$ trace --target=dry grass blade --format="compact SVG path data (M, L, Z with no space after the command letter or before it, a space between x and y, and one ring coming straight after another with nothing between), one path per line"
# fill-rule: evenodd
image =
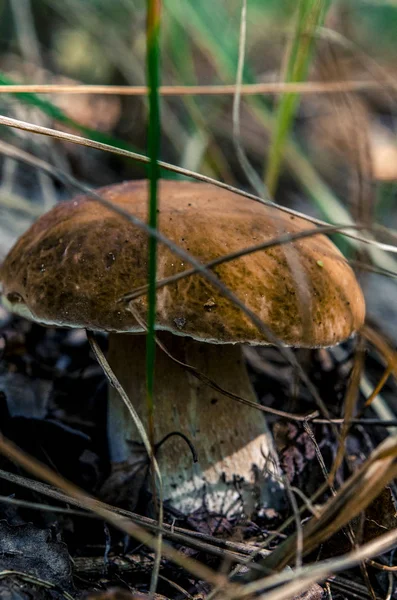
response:
M95 356L103 370L110 384L116 389L127 408L141 437L149 458L154 467L158 481L161 487L161 476L157 461L154 456L152 447L147 434L141 421L130 400L114 374L103 353L98 345L92 332L87 330L86 332L88 340Z
M238 562L242 560L241 556L245 556L244 565L247 558L254 554L260 556L267 556L270 552L251 545L218 538L204 533L189 530L173 525L163 523L161 530L164 536L176 542L206 553L215 555L221 558ZM7 472L0 469L0 478L50 498L56 501L63 502L83 509L85 504L49 485ZM113 513L124 517L153 532L159 532L158 522L153 519L107 504L95 499L94 502L99 506ZM45 505L46 509L58 508ZM91 517L102 518L92 513ZM85 517L91 513L82 512ZM60 510L69 512L67 508Z
M373 389L371 393L367 399L364 405L364 407L369 407L375 398L382 390L393 370L392 366L388 365L384 371L384 372L377 384Z
M265 589L279 585L280 587L272 591L267 591L263 594L255 596L260 600L291 600L301 593L308 589L311 584L315 582L323 581L335 573L352 568L369 558L377 556L390 550L396 546L397 542L397 531L393 530L363 545L349 553L335 559L326 560L304 567L297 572L285 572L270 576L263 580L245 586L243 592L240 597L246 597Z
M373 345L378 351L385 360L387 364L388 370L393 373L394 378L397 380L397 353L384 338L381 333L378 332L373 328L367 324L362 328L362 332L363 337Z
M387 421L394 417L394 412L387 402L380 394L383 386L391 374L397 382L397 353L395 350L381 333L372 328L367 324L363 329L363 336L377 351L385 363L385 369L383 374L374 388L367 377L363 375L360 382L360 386L362 393L367 396L365 407L372 405L372 408L380 419ZM389 435L397 435L397 427L389 428Z
M13 497L5 496L0 496L0 503L8 504L39 511L43 511L62 514L70 516L78 516L86 518L95 518L95 515L82 511L56 506L24 500L18 499Z
M364 351L362 338L359 338L356 350L353 367L349 382L344 404L345 410L344 415L345 421L342 427L336 456L335 456L329 478L332 483L334 482L338 469L342 463L345 451L345 443L350 427L349 423L353 417L355 408L357 403L357 399L360 387L360 381L364 366Z
M191 373L196 378L223 395L261 412L273 414L282 417L300 422L304 422L317 416L318 416L318 410L309 415L294 415L281 410L268 407L240 396L223 388L210 378L193 366L183 362L174 357L167 348L165 344L156 336L156 344L170 359ZM131 303L129 308L137 322L143 330L147 332L147 327L132 303Z
M332 535L338 531L366 508L371 501L375 499L386 485L397 476L397 440L389 437L379 446L367 460L343 485L335 496L331 497L321 510L319 518L312 518L303 529L304 546L303 553L307 554ZM296 545L295 535L284 542L267 558L261 561L262 566L272 570L279 570L283 568L293 559ZM256 574L252 574L255 579Z
M150 161L147 156L79 136L70 134L57 130L32 124L19 120L0 115L0 124L36 134L48 136L87 147L108 152L127 157L146 164ZM290 208L276 204L268 198L262 198L207 176L161 161L157 162L160 167L183 176L190 177L202 182L211 184L239 195L245 198L271 206L281 211L294 216L305 219L307 221L320 226L330 226L330 224L320 219L315 218ZM386 252L397 253L397 246L377 241L369 237L362 237L348 230L355 228L355 224L352 222L344 225L346 229L341 233L348 238L374 247L379 250ZM77 184L80 190L84 189L85 193L90 193L93 195L92 191L88 192L88 187ZM72 181L72 178L68 178L63 175L63 180ZM152 230L148 229L148 233L155 234Z
M303 426L311 441L315 450L316 457L321 469L325 482L329 483L329 475L320 449L314 434L307 421L303 425ZM342 426L345 426L346 421L342 420ZM330 486L330 487L332 491L332 486ZM315 512L312 510L313 514Z
M210 270L215 267L259 251L272 248L292 242L322 234L329 234L338 232L342 233L346 229L362 229L359 225L352 226L334 225L318 227L292 234L283 234L270 240L252 246L248 246L240 250L217 258L202 266ZM199 271L193 268L162 279L157 281L157 289L176 282L184 278L193 275ZM120 301L128 302L134 300L147 293L147 285L144 285L123 296ZM348 263L347 259L337 259Z
M153 536L127 518L110 510L91 496L79 488L51 470L35 459L27 455L0 434L0 453L21 466L28 472L58 488L66 494L79 502L79 506L94 513L112 525L153 549L157 547L157 538ZM197 577L213 585L227 586L229 585L225 576L217 573L208 567L182 554L167 544L163 544L162 551L163 555Z
M389 80L379 81L370 80L356 81L349 81L343 80L328 82L303 82L299 83L283 82L244 84L240 85L240 94L245 95L275 95L288 92L303 94L321 94L351 92L363 92L384 87L395 87L395 83L391 83ZM14 85L0 85L0 94L29 93L54 94L87 94L141 96L146 96L148 90L146 86L89 85L81 84L69 85L63 84L18 84ZM236 84L222 85L160 86L159 93L164 96L182 96L205 95L215 96L224 95L234 95L236 91Z
M369 264L362 261L353 259L349 259L349 265L357 271L362 271L377 274L394 279L397 279L397 272L393 270L390 270L386 268Z
M142 221L123 209L102 197L97 193L87 186L78 182L72 177L65 174L58 169L47 168L47 171L53 173L61 173L62 180L66 180L74 185L78 190L83 192L109 209L122 216L149 234L155 236L157 240L168 246L175 254L179 256L189 263L210 282L222 292L222 294L242 310L252 322L266 337L270 343L278 347L282 354L290 363L295 368L298 375L305 384L325 417L329 419L329 413L317 391L294 354L289 348L284 346L278 338L273 333L266 324L233 293L224 285L214 273L189 253L171 241L158 230L152 228ZM43 161L36 162L37 165L44 163ZM0 117L0 122L5 117ZM79 136L71 136L76 139Z
M152 470L153 480L153 498L157 501L157 491L155 484L157 478L158 486L158 533L155 556L155 564L152 572L151 589L153 595L157 585L158 574L160 567L162 544L162 535L161 531L164 516L163 507L164 498L163 497L163 487L160 469L153 450L153 439L150 439L131 401L113 372L109 364L97 343L92 332L88 331L86 333L92 350L98 362L101 366L110 384L118 391L121 401L125 404L146 449Z
M260 556L260 549L262 550L269 547L273 543L280 534L293 524L296 515L290 515L277 530L277 532L270 536L263 542L260 545L253 554L253 556L245 561L245 567L251 568L254 559ZM313 504L318 496L322 494L327 489L328 485L326 482L317 491L312 498L309 499L305 497L303 506L298 509L299 514L302 514L308 508L313 514L318 515L317 510ZM229 580L232 580L238 577L242 570L240 565L237 565L229 574ZM212 600L217 597L218 593L222 591L220 587L217 587L211 592L207 598L207 600ZM261 589L258 585L254 590ZM269 572L267 568L264 571Z
M57 592L63 596L67 600L74 600L73 596L72 596L67 592L59 588L59 587L52 583L36 577L30 574L24 572L13 570L4 570L0 572L0 579L13 576L18 578L25 582L31 583L40 587Z
M301 569L302 565L303 545L303 533L299 510L298 504L292 488L287 477L285 475L282 479L285 486L286 491L292 511L295 524L295 529L296 533L295 538L296 543L295 552L295 569L297 570Z

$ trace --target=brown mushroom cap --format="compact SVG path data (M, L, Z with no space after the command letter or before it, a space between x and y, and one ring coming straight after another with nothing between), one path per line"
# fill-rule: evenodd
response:
M93 330L128 332L142 331L127 305L117 301L125 294L147 282L147 233L88 197L80 196L69 202L60 204L39 219L19 240L9 253L0 270L5 305L13 311L45 324L72 327L83 327ZM286 345L315 347L333 345L347 338L362 325L365 311L364 299L353 272L335 246L323 235L316 236L248 255L214 268L220 280L254 311ZM288 232L292 233L313 227L309 222L210 185L190 182L160 181L159 228L165 235L204 263L215 258ZM159 290L157 297L157 328L208 342L266 344L267 340L244 314L203 277L196 274ZM147 219L148 189L146 180L113 185L97 191L100 195L143 220ZM158 279L169 276L190 267L160 242L158 249ZM147 300L143 296L134 303L142 318L146 318Z

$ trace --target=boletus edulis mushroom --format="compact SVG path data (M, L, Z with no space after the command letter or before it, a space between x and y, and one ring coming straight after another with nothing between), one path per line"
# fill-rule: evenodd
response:
M43 216L17 241L0 268L4 304L9 310L48 326L75 327L109 333L108 361L146 425L147 421L145 386L145 333L141 326L147 315L147 296L134 300L134 308L119 301L122 296L147 283L147 233L86 195L60 204ZM272 443L263 414L226 396L196 377L159 349L156 358L155 381L155 442L161 442L169 433L180 432L192 442L199 459L194 465L189 447L181 436L172 436L160 446L157 454L164 483L164 497L185 514L204 506L217 513L250 511L254 503L271 505L275 484L272 480ZM327 347L345 340L363 324L365 309L363 296L353 272L337 249L324 235L318 235L247 255L214 268L218 278L256 313L284 345L299 347ZM226 391L256 402L243 360L242 344L263 345L270 343L246 315L201 275L195 274L157 290L157 334L172 356L194 367ZM159 189L159 230L203 263L254 244L313 227L309 222L211 185L182 181L161 181ZM114 389L109 390L109 444L114 473L123 473L126 480L132 475L141 441L130 416ZM99 195L143 220L147 220L148 186L146 181L120 183L98 190ZM164 244L158 246L157 278L161 279L185 270L188 266Z

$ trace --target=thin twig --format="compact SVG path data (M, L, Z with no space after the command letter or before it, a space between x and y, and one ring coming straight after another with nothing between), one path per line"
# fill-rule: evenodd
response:
M0 434L0 453L21 466L28 472L58 488L79 502L80 506L96 514L114 526L151 548L155 550L158 539L124 516L111 510L104 504L100 502L38 461L21 450ZM164 543L162 549L163 555L199 578L209 582L213 585L227 585L227 580L222 574L218 574L208 567L197 561L180 553L169 545Z
M103 197L87 186L78 182L73 178L65 174L61 174L67 181L72 182L80 191L83 190L87 195L115 213L120 215L147 233L156 237L158 241L163 243L174 251L179 256L191 264L208 280L221 291L224 296L242 310L242 311L266 338L268 342L278 347L281 353L296 370L302 380L312 395L324 416L328 418L329 414L327 409L316 389L290 349L282 344L281 340L274 334L267 325L232 292L219 279L212 271L206 269L204 265L189 253L182 248L175 244L157 229L154 229L127 211ZM0 123L4 121L15 123L15 120L4 117L0 117ZM39 130L47 130L47 128L40 127ZM80 138L87 142L91 141L84 138ZM79 138L79 136L71 136L74 138ZM32 129L36 130L36 126Z
M144 155L89 139L50 128L31 124L20 120L14 119L0 115L0 125L5 125L10 127L37 134L47 136L77 144L82 146L105 151L130 158L146 164L149 162L148 157ZM163 161L159 161L159 165L166 170L207 183L237 194L248 199L261 203L305 220L317 225L324 226L329 225L329 223L285 206L276 204L269 198L263 198L242 190L235 187L199 173L170 164ZM343 235L358 242L370 245L386 252L397 253L397 246L380 242L370 238L359 236L352 232L344 231ZM350 229L354 229L354 224L352 221ZM155 234L148 229L148 233Z
M348 80L328 82L315 81L303 82L277 82L242 84L240 90L240 95L276 95L284 93L315 94L343 93L348 92L363 92L384 87L393 89L396 85L388 80L377 81L373 80ZM133 86L70 84L13 84L9 85L0 85L0 94L30 93L51 94L89 94L137 96L146 96L149 89L145 86ZM160 86L159 93L164 96L205 96L234 95L236 91L236 84L215 85L193 85L189 86L175 85Z
M283 586L273 591L267 591L264 595L258 596L258 600L288 600L305 591L312 583L324 580L332 574L352 568L371 557L379 555L384 553L395 547L397 540L397 530L393 530L378 537L374 540L359 547L348 553L334 559L330 559L306 566L297 572L284 570L283 572L268 577L260 582L256 582L245 586L241 597L245 597L263 590L266 582L266 588L284 584Z
M302 567L303 547L303 534L302 527L299 510L294 493L291 488L288 478L285 475L282 479L292 510L293 517L295 522L296 543L295 564L295 568L298 572Z
M248 544L233 542L202 533L163 523L161 530L162 534L175 542L218 557L239 563L246 564L246 557L257 553L264 558L269 552ZM83 503L51 486L34 480L4 471L0 469L0 478L60 502L66 503L79 508L85 508ZM159 530L157 521L130 511L95 500L97 504L117 515L122 516L157 534ZM83 515L95 518L103 518L95 513L84 512Z
M96 341L92 332L86 331L87 337L95 356L110 384L116 389L130 414L140 435L148 455L150 463L153 469L153 473L157 479L159 488L158 516L159 526L159 531L156 542L156 547L155 551L156 555L155 562L152 574L151 586L153 587L153 594L157 584L157 579L160 566L161 556L162 540L161 529L164 517L163 510L163 487L161 473L153 449L153 443L149 438L143 425L131 401L118 380L99 346ZM155 489L152 495L156 498Z
M23 581L41 587L58 592L68 600L74 600L74 597L60 587L60 586L49 581L44 580L34 576L32 574L21 571L7 569L0 571L0 579L4 579L8 577L18 577Z
M365 227L358 225L350 226L352 225L330 225L322 227L318 227L294 233L286 233L255 245L245 247L241 249L216 258L202 266L208 269L212 269L217 266L222 265L237 259L251 254L310 237L315 237L316 235L327 234L342 232L346 229L361 229ZM191 268L180 272L157 281L156 287L158 289L176 282L184 278L199 272L196 268ZM146 294L148 286L144 285L122 296L119 301L128 302ZM348 264L348 261L342 256L335 256L335 260Z
M62 514L70 516L79 516L85 518L94 518L97 516L86 512L56 506L33 502L25 500L19 499L9 496L0 496L0 503L23 507L33 510L43 511Z

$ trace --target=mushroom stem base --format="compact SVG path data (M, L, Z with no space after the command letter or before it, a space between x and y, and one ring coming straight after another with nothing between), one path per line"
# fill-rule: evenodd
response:
M172 435L161 444L156 455L162 475L164 498L185 515L203 507L229 516L239 514L251 515L257 506L276 508L278 484L273 476L278 470L270 434L263 415L258 411L222 394L202 381L173 360L162 349L157 349L155 373L155 405L154 432L156 444L172 433L181 433L192 443L199 460L195 464L187 440L178 435ZM182 362L194 367L224 389L244 398L256 401L244 363L241 348L236 345L213 345L164 333L159 336L172 356ZM109 334L109 363L132 402L144 425L148 430L145 383L145 335ZM129 414L117 392L111 387L109 393L109 446L114 472L133 470L142 462L141 439ZM135 486L132 476L130 486Z

